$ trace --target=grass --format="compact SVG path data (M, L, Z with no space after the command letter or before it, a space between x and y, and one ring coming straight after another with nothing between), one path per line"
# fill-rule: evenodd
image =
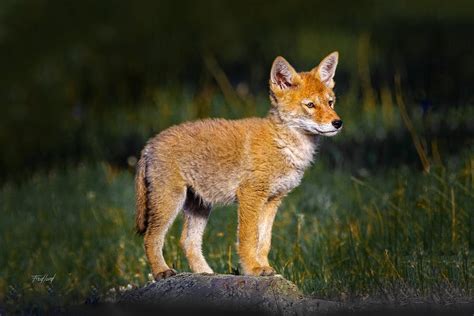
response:
M428 174L415 173L407 168L398 168L364 178L343 170L331 170L322 162L317 163L307 172L301 186L289 195L280 209L275 222L270 260L279 273L297 284L304 292L327 298L347 300L353 298L380 297L384 298L423 297L435 294L448 301L455 296L473 297L474 257L473 252L474 156L467 154L455 167L436 167ZM142 285L149 280L149 271L142 245L142 239L133 233L134 207L133 172L115 169L105 163L73 167L37 175L20 185L5 184L0 190L0 239L1 243L0 270L0 302L33 311L45 305L82 303L92 296L129 284ZM239 267L235 249L236 233L236 206L214 209L205 236L204 253L216 273L235 273ZM167 262L179 271L189 271L185 258L178 245L181 222L179 217L168 235L165 250ZM31 282L34 274L56 275L52 283Z

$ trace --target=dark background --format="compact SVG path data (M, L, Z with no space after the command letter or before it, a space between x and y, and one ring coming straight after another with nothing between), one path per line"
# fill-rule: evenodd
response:
M394 75L400 74L403 95L417 127L429 138L439 139L442 151L453 155L472 146L473 124L472 116L474 72L474 7L470 1L360 1L354 2L332 1L129 1L53 1L3 1L0 5L0 147L0 178L18 180L31 172L83 161L106 160L119 166L126 166L128 157L137 156L146 139L161 129L185 119L220 115L208 106L224 92L225 102L229 108L238 108L219 82L219 72L243 100L258 100L237 111L230 111L227 117L263 115L270 104L266 99L269 68L276 55L284 55L297 69L307 70L313 67L327 54L337 49L341 54L336 77L339 108L352 106L354 113L378 107L387 100L395 102ZM417 156L408 133L403 129L398 132L387 131L381 139L366 138L361 148L360 165L368 163L362 154L372 147L389 159L374 159L371 166L417 162ZM162 107L162 94L186 96L170 106L171 118L155 117L156 124L148 124L135 115L148 107ZM191 103L195 111L184 117L177 117L183 103ZM338 141L340 151L354 147L354 137ZM425 118L428 112L440 118L434 124ZM345 115L346 125L359 118ZM399 152L399 146L407 146L406 153ZM129 118L120 121L116 113Z

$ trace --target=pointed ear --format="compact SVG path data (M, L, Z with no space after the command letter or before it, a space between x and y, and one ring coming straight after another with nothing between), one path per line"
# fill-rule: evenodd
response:
M338 62L339 55L337 51L330 54L322 60L320 64L311 71L315 76L329 88L333 88L335 84L334 80L333 80Z
M278 86L282 91L298 84L300 79L298 74L292 66L282 57L278 56L274 61L271 69L270 80L271 85Z

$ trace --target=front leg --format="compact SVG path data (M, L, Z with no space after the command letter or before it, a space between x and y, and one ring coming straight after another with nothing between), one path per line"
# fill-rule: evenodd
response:
M241 266L245 275L270 275L274 273L273 269L267 265L263 265L258 261L257 254L259 235L259 215L262 211L268 196L262 190L253 190L249 188L239 190L238 195L239 204L238 215L238 254L239 252Z
M271 246L272 228L273 224L278 208L282 201L283 195L279 195L271 198L265 203L259 217L258 234L257 261L263 266L267 266L270 267L268 260L268 256Z

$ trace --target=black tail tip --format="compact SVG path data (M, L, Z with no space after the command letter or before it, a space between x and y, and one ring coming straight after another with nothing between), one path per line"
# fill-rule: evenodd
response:
M146 228L143 228L136 226L134 229L136 235L143 236L145 234L146 230Z

